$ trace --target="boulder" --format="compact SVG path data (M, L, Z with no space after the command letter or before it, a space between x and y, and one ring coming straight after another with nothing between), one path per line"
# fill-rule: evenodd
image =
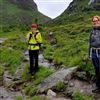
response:
M42 80L38 87L39 92L38 90L38 92L42 93L43 92L47 91L47 90L52 88L58 83L61 81L64 81L72 79L71 78L71 74L72 76L73 71L77 69L77 65L76 67L74 67L67 69L63 69L65 70L58 71L53 74Z

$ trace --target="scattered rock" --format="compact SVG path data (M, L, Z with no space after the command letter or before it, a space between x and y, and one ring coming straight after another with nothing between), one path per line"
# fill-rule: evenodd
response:
M56 97L56 93L50 89L47 91L47 96L49 96Z

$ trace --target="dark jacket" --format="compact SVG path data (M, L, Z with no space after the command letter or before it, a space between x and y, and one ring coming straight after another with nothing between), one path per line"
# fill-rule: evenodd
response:
M99 48L100 50L100 27L96 28L94 27L90 35L90 40L89 53L89 58L91 56L90 51L91 53L91 48L97 48L98 49Z

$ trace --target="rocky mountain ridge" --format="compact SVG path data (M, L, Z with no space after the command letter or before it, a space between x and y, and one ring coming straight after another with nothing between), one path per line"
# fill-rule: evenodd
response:
M36 3L32 0L7 0L11 3L17 4L20 8L28 10L33 9L38 10Z

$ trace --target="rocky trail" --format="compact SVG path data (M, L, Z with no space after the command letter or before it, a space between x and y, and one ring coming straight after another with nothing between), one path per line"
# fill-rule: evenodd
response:
M59 70L58 70L53 74L49 76L43 80L42 81L39 85L39 91L42 93L38 95L41 96L43 96L44 95L50 100L72 100L71 98L73 97L73 93L78 90L82 93L88 95L93 95L92 90L94 86L94 84L90 82L85 81L81 79L86 73L84 72L77 72L79 78L73 77L72 76L73 71L77 69L77 66L71 67L73 68L66 69L65 70L64 65L61 65ZM17 68L16 71L13 76L11 75L10 71L6 71L4 72L3 83L1 80L0 85L0 100L15 100L16 95L17 96L21 96L25 98L22 100L28 100L25 97L25 96L21 87L20 88L20 84L24 83L21 80L21 73L26 63L29 59L28 55L28 51L27 51L23 53L24 57L25 60L22 62L20 64ZM52 69L56 69L55 63L50 63L48 60L44 59L44 58L43 54L40 54L39 57L39 65L43 65L44 67ZM52 91L53 86L58 82L60 81L64 81L66 85L65 90L61 90L61 92ZM100 93L96 94L93 94L96 95L96 99L94 100L100 100ZM11 77L16 77L16 81L11 79L13 78ZM3 67L4 69L5 66L5 64L0 67ZM3 41L6 39L3 40L2 38L2 41L0 39L1 43ZM10 84L10 86L6 86L9 84ZM46 91L45 95L44 93L44 91ZM11 85L12 84L14 85Z

